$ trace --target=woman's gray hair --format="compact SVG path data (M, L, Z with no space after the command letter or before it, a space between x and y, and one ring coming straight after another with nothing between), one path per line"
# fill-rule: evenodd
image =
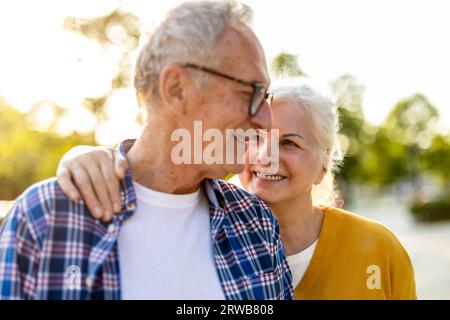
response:
M204 64L209 67L217 67L218 61L214 58L220 49L218 45L225 30L234 23L240 23L246 25L250 24L253 16L252 11L248 6L242 5L235 1L190 1L182 4L170 10L164 19L155 29L141 50L136 61L134 76L134 84L139 100L151 97L158 97L159 87L159 75L165 66L176 63L185 64L185 63Z
M339 117L336 105L327 97L305 84L299 85L290 85L279 87L274 89L274 100L291 101L298 106L304 108L310 118L315 139L318 145L318 151L323 165L327 172L321 184L313 187L312 192L313 201L314 205L334 205L336 198L334 183L334 174L338 169L343 159L343 154L341 150L339 138L338 134L339 130Z

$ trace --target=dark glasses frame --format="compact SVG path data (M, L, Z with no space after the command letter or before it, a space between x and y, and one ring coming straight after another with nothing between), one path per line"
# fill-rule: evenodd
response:
M206 67L199 66L195 64L188 63L181 66L188 68L192 68L198 70L217 76L239 83L239 84L249 86L253 88L251 100L248 109L248 113L250 117L254 117L258 112L261 108L265 100L270 106L273 100L273 93L268 91L266 87L263 83L255 82L250 82L240 79Z

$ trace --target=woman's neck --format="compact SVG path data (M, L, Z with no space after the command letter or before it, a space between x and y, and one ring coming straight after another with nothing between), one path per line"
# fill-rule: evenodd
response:
M298 197L292 200L269 204L270 207L275 214L280 224L280 231L283 245L287 256L295 254L304 250L317 240L319 236L323 221L323 212L320 208L312 206L312 200L310 194L303 197Z

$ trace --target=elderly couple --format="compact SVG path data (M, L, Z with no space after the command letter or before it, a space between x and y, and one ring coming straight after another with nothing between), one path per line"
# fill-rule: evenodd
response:
M396 237L384 226L333 206L334 202L332 173L341 157L337 140L338 118L333 102L306 86L288 86L276 89L273 102L267 90L270 82L263 49L249 25L251 10L234 2L201 1L184 3L171 10L142 49L136 63L134 82L139 102L146 109L147 117L141 136L136 140L123 141L115 152L107 148L78 147L65 156L58 169L58 177L35 184L19 197L3 223L0 244L0 299L362 299L416 299L414 274L410 258ZM247 144L256 142L255 161L246 163L174 164L171 158L173 131L180 128L192 131L194 121L201 121L204 128L214 128L225 134L226 129L278 129L278 172L267 171L269 164L263 159L271 136L258 136L255 140L235 142ZM238 173L242 189L219 178Z

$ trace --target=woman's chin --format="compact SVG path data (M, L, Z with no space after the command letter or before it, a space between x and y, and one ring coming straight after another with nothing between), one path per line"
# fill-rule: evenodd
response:
M255 192L251 192L263 201L268 205L270 206L272 204L278 202L278 195L271 192L267 190L263 190L259 189Z

